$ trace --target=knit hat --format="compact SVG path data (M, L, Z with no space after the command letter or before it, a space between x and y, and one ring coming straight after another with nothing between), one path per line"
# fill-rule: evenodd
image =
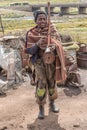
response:
M35 22L36 22L38 15L43 14L47 17L47 16L46 12L39 10L38 10L33 13L33 14Z

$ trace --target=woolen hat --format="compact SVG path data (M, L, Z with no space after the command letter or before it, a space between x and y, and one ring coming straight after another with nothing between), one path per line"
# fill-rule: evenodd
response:
M41 10L38 10L33 13L33 14L35 22L36 22L38 15L43 14L47 17L47 16L46 12L45 12Z

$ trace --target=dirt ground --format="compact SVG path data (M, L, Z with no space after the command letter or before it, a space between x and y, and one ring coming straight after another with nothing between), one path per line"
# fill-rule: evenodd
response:
M58 87L58 94L59 96L57 100L56 101L56 105L59 107L60 111L58 114L55 114L51 112L49 112L48 102L47 100L47 104L45 106L45 115L46 115L44 120L41 120L37 119L38 111L38 106L35 101L35 95L34 97L35 90L35 86L31 86L28 80L27 82L26 82L19 86L18 87L17 89L12 89L7 92L7 96L5 97L0 97L0 130L87 130L87 70L83 70L81 69L80 71L82 82L84 85L84 87L82 88L72 88L62 87Z

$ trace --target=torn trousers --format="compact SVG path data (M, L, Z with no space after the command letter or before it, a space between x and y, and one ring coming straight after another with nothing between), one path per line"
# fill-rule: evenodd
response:
M35 64L36 81L36 90L35 94L36 98L36 102L39 104L45 104L46 102L46 98L48 94L48 96L49 100L55 100L57 97L57 89L55 83L55 72L56 66L55 68L55 63L49 64L45 64L42 59L38 59Z

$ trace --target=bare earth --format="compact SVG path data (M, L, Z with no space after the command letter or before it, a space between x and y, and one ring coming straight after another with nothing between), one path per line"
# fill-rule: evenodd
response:
M29 81L25 83L24 83L16 89L14 90L9 90L6 97L0 97L0 130L87 130L87 70L80 70L82 80L82 84L83 82L85 86L82 88L72 88L62 87L58 87L58 91L59 97L56 101L56 105L60 108L60 112L57 114L56 114L49 112L48 102L47 100L47 104L45 106L45 114L46 116L44 120L41 120L37 119L38 111L38 106L35 102L35 98L34 94L35 92L35 88L34 86L30 86Z

